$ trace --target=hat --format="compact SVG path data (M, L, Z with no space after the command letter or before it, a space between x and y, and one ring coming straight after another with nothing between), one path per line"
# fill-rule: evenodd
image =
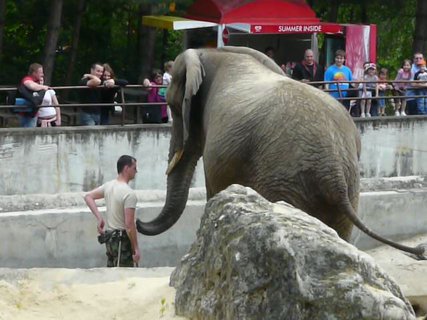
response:
M374 63L369 63L368 65L367 63L364 70L367 71L370 69L372 69L376 70L376 64Z

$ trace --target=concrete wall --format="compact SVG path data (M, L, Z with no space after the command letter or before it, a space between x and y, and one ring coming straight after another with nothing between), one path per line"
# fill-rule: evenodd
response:
M361 170L361 176L369 178L374 177L391 177L400 176L423 175L427 174L427 116L413 116L411 117L388 117L368 119L356 119L355 122L360 131L362 140L362 150L360 162Z
M72 195L61 195L65 203L74 203L75 207L66 209L44 209L9 212L0 214L0 267L26 268L31 267L54 267L81 268L106 266L105 248L97 243L96 220L87 208L83 206L82 194ZM394 239L401 239L427 232L427 187L402 191L365 192L361 194L360 215L369 227L384 236ZM187 251L195 239L201 216L204 211L204 190L193 189L183 215L173 227L163 234L153 237L139 235L139 241L142 252L142 267L175 266L179 260ZM138 217L147 222L159 213L163 202L164 192L153 195L151 191L138 191ZM356 229L353 233L353 244L362 249L371 248L379 244ZM37 199L34 197L30 199L20 198L25 202ZM102 206L100 212L105 212ZM44 199L39 199L40 204ZM99 205L103 205L102 200Z
M16 128L8 128L0 129L0 194L5 195L42 193L47 194L86 191L116 176L116 161L121 154L129 154L135 156L139 161L139 172L132 186L140 190L166 189L166 178L164 173L166 169L170 135L170 125L130 125L125 127L117 126L77 127L24 129ZM356 119L356 124L360 129L362 140L361 173L363 177L389 177L427 174L427 117L392 117L377 119ZM204 187L203 166L200 161L191 187Z

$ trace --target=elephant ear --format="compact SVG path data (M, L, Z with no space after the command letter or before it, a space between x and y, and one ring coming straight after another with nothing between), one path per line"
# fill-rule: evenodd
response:
M189 137L191 105L192 97L196 95L202 83L205 72L199 56L199 51L194 49L188 49L175 59L171 88L173 85L176 90L167 90L170 94L171 104L175 106L181 106L182 122L183 127L181 140L182 142L181 146L184 147Z

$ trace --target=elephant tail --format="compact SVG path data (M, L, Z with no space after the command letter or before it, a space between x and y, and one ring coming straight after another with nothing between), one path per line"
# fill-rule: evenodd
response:
M345 211L347 216L354 224L356 226L362 231L366 234L375 239L381 242L391 246L395 248L412 254L416 256L420 260L427 260L427 244L421 244L415 247L411 247L400 244L385 238L379 235L366 226L356 213L349 201L346 201L345 207Z

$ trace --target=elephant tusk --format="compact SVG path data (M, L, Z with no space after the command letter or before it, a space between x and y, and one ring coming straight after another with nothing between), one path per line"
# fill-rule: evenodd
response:
M169 175L180 160L183 154L184 149L179 149L181 150L176 151L171 161L170 162L166 171L166 175Z

